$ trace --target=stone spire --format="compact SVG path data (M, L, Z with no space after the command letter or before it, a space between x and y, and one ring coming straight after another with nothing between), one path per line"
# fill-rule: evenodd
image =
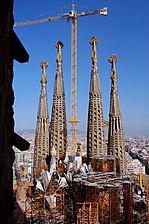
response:
M62 47L64 46L62 42L60 41L59 40L56 44L56 48L58 49L57 58L56 63L57 61L57 68L55 80L53 97L52 114L51 118L50 133L50 150L54 147L56 151L56 161L63 160L65 159L66 150L67 140L67 132L66 115L65 100L64 87L62 69Z
M109 59L110 64L111 62L111 87L110 104L109 123L108 143L108 154L116 156L118 156L120 160L120 173L122 174L126 174L126 169L125 154L124 135L122 123L122 118L120 109L120 105L118 92L117 83L117 78L115 64L117 61L117 57L114 55L112 55Z
M42 69L41 89L41 91L38 108L37 121L35 137L34 156L34 165L33 169L34 179L35 180L39 177L41 170L46 167L46 158L48 154L49 156L49 123L48 106L47 99L46 82L47 84L46 75L46 69L48 66L48 64L44 61L42 61L40 65Z
M98 156L103 155L106 153L106 149L104 133L104 122L102 106L102 100L100 88L100 83L98 70L97 63L97 58L96 45L98 44L98 40L94 37L90 40L90 44L92 45L92 68L90 82L89 104L88 113L88 119L87 138L87 155L89 160L92 156L96 155Z

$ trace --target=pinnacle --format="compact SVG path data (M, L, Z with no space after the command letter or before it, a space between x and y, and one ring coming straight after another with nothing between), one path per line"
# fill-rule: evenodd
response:
M94 42L96 46L98 43L98 39L96 37L92 37L92 38L89 43L92 45L94 45Z
M43 60L40 65L40 66L43 70L44 66L46 69L48 66L47 62Z
M61 41L57 41L56 45L55 46L58 50L60 46L62 49L64 46L64 45Z
M109 59L108 61L111 63L115 62L115 63L118 61L117 57L113 54L112 54Z

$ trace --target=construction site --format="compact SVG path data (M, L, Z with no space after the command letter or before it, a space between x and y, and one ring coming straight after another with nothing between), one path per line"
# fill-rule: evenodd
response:
M35 21L20 23L16 23L14 27L54 21L64 19L72 21L72 42L71 87L71 116L69 120L70 126L70 139L68 144L67 125L64 86L62 67L62 49L65 45L60 41L56 42L57 56L56 60L57 66L54 86L51 119L49 122L47 95L46 87L47 83L46 76L47 62L42 61L40 65L42 70L41 87L37 116L37 121L35 137L32 177L31 181L27 183L22 183L20 171L15 162L14 164L17 178L17 182L14 186L14 195L15 201L14 218L17 223L40 223L93 224L110 224L123 223L127 224L140 223L149 223L149 176L141 174L136 180L133 176L127 175L127 166L125 156L125 152L124 135L117 84L117 77L116 66L117 58L113 53L108 60L111 65L110 77L111 83L109 121L105 121L102 108L102 101L98 68L98 64L97 49L98 39L94 37L89 41L92 48L91 55L92 64L90 82L88 113L87 128L87 146L85 155L82 154L82 149L78 139L78 130L77 126L79 122L77 114L77 19L82 16L88 16L98 14L103 15L107 15L107 8L101 9L94 12L85 12L77 14L73 4L70 12L58 17L48 18L41 21ZM108 141L105 140L105 126L108 126ZM135 189L137 183L142 195L136 194Z
M52 164L53 173L50 176L51 171L50 172L43 169L36 185L29 183L17 185L14 190L16 193L16 205L14 213L15 219L18 223L78 223L76 224L96 223L148 223L149 217L149 187L149 178L145 175L142 183L140 179L140 184L144 184L144 193L145 197L139 196L134 192L134 188L137 182L133 180L130 176L123 176L116 172L114 172L113 159L110 155L96 161L99 162L90 172L91 166L88 166L84 163L78 170L71 167L71 169L65 164L60 164L55 170Z

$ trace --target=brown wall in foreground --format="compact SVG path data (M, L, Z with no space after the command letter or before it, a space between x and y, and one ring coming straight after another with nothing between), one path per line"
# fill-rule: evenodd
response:
M13 182L12 173L12 164L14 157L12 146L12 138L14 129L13 112L13 108L12 108L14 101L14 96L12 87L13 73L13 60L11 56L11 41L13 22L13 0L0 0L0 22L1 20L0 29L0 224L7 224L12 223L13 205L13 201L12 180Z

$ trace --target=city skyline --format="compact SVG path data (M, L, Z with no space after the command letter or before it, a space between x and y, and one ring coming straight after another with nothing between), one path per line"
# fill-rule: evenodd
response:
M125 135L148 135L149 131L149 121L147 113L149 108L148 100L149 92L148 86L149 80L148 72L149 48L148 42L149 34L147 27L148 16L147 9L149 5L147 0L142 3L140 0L120 2L117 0L110 2L110 0L90 1L80 0L73 2L86 8L75 6L76 12L92 11L106 7L108 7L108 17L97 15L78 19L78 118L80 122L77 129L86 131L87 123L87 117L89 97L89 83L91 71L91 47L88 41L94 36L100 41L97 47L98 63L98 67L102 94L103 110L105 120L109 120L110 94L110 66L108 62L109 57L112 53L117 55L118 59L117 65L118 87L124 132ZM30 61L24 64L14 63L14 80L13 84L15 96L14 112L15 126L15 130L23 130L35 129L37 116L38 104L40 93L40 87L41 73L40 64L43 59L49 64L47 71L47 86L49 110L49 114L51 119L51 112L53 96L54 82L56 71L56 50L55 45L58 40L64 42L63 55L63 71L66 101L67 119L70 120L70 84L71 52L71 21L68 23L64 20L23 27L19 27L14 29L30 56ZM44 14L41 18L51 17L71 11L71 1L66 0L62 1L58 0L54 1L44 1L44 4L36 1L21 1L16 0L14 6L14 14L15 22L38 19L34 16ZM50 11L49 15L44 13ZM68 4L70 7L63 7ZM56 9L62 9L57 12Z

